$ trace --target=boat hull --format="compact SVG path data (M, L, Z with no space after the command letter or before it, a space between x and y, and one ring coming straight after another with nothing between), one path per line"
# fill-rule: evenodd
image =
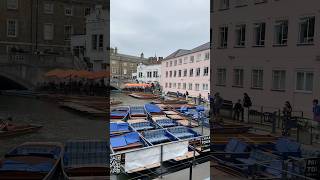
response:
M8 137L21 135L35 132L39 131L43 126L39 125L30 125L26 127L23 127L11 130L5 131L0 131L0 138L4 138Z

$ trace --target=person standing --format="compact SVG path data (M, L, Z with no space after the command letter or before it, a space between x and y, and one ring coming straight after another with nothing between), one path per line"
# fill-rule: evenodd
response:
M242 119L245 119L246 117L248 123L249 119L249 112L251 105L252 107L252 102L250 97L249 97L247 93L244 93L243 102L243 107L245 108L244 112L244 116L246 116Z
M198 100L198 105L201 105L202 100L201 95L201 93L199 93Z
M186 94L186 100L188 100L189 93L188 92L187 90L185 94Z
M234 118L234 120L238 120L239 122L240 118L240 113L244 114L243 113L243 107L241 103L241 99L240 98L234 106L234 110L233 108L234 112L233 120ZM243 118L242 117L241 122L243 122Z
M224 101L222 97L221 97L219 93L215 93L214 98L214 106L213 104L214 113L213 111L216 120L218 120L222 121L222 118L220 116L220 110L223 104L223 100Z
M291 121L292 107L289 101L286 101L282 112L283 112L283 124L284 122L283 130L282 134L285 136L288 136L289 134L290 127L291 125Z
M317 126L318 132L318 133L316 137L316 139L319 139L320 123L320 106L318 100L319 99L314 99L313 102L313 120L317 122L318 124L318 128Z

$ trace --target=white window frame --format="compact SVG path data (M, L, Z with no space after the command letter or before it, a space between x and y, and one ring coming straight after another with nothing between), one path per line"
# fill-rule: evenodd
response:
M226 68L217 68L217 78L216 85L219 86L226 86L226 77L227 71L226 73Z
M196 68L196 75L195 76L197 77L201 75L201 68Z
M187 64L188 62L188 57L184 57L184 64Z
M245 47L246 41L246 24L238 24L237 26L236 24L235 31L235 37L236 35L235 42L235 46L238 47Z
M7 9L12 10L17 10L19 6L19 5L18 1L20 0L6 0L7 5Z
M194 61L194 56L190 56L190 61L188 62L193 63Z
M243 87L244 83L244 70L240 68L234 68L233 71L233 86L236 87Z
M278 20L280 21L276 21L274 25L274 45L287 45L288 40L288 20ZM285 38L284 39L285 31L285 27L287 30L286 35L287 37ZM280 28L281 31L279 32L280 34L278 35L277 32L278 34L277 28ZM278 41L278 37L279 35L280 37L280 42L276 42Z
M230 4L229 0L220 0L220 8L219 6L220 10L230 9L229 8L229 4Z
M264 81L264 73L263 69L259 68L257 69L252 69L251 76L251 88L254 89L263 89ZM254 78L254 71L258 71L257 81L255 85ZM261 83L261 86L259 86L259 83ZM262 72L262 74L259 73Z
M205 59L203 60L209 60L210 58L210 54L211 53L207 52L205 54Z
M45 23L44 25L43 32L44 40L53 40L54 36L54 24L52 23ZM52 36L48 38L46 38L46 28L44 27L49 26L47 25L51 26Z
M87 16L91 14L91 8L89 7L85 7L84 10L84 16ZM89 14L87 14L87 9L89 9Z
M219 48L227 48L228 46L228 26L224 25L226 26L223 26L219 27Z
M254 39L253 37L254 41L254 46L264 47L265 46L266 36L266 23L264 22L260 22L258 23L254 23L254 28L253 33ZM258 33L257 31L259 31L259 36L258 43L256 37L256 33ZM264 25L264 34L262 33L263 31L263 23ZM262 39L262 34L264 37L264 39Z
M65 6L64 9L64 14L67 16L73 16L73 6ZM69 14L68 15L67 10L70 10L71 13Z
M14 38L18 36L18 28L19 28L18 24L18 20L16 19L8 19L7 22L7 37L14 37ZM10 34L9 33L9 23L10 21L14 21L15 23L15 30L14 35Z
M299 19L299 31L298 44L313 44L314 42L315 35L316 31L316 21L315 16L306 16L308 17L303 17ZM307 30L305 30L309 33L307 33L307 37L302 37L305 39L300 39L302 38L301 35L301 25L305 22L307 22ZM313 36L310 36L309 38L310 23L310 19L311 19L314 18L314 22L315 24L313 25L314 29L313 32Z
M192 90L193 86L192 88L193 84L192 83L188 83L188 90Z
M209 74L209 67L204 67L203 70L203 76L208 76Z
M64 37L65 41L70 41L71 39L71 37L73 33L73 26L71 25L64 25ZM70 38L68 39L66 39L66 27L71 27Z
M185 90L187 89L187 85L188 84L184 83L183 83L182 87L183 85L182 89Z
M197 83L195 85L195 91L200 91L200 85L201 84Z
M284 91L286 88L286 70L276 69L274 70L272 70L272 90ZM278 78L278 82L274 82L276 81L276 76L280 76ZM277 83L277 87L273 86L276 84L274 83Z
M313 71L303 70L297 70L295 73L295 92L311 93L313 92L314 86L314 82L315 78L314 77L314 73ZM297 90L298 81L297 83L298 79L298 73L303 73L304 75L303 82L303 86L304 86L302 90L298 89ZM306 82L307 74L312 74L312 89L310 90L306 90Z

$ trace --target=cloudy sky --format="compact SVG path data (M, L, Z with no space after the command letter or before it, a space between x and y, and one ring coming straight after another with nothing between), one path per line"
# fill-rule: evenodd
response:
M118 47L119 54L121 53L139 56L142 51L146 57L154 56L155 55L165 57L178 49L191 49L204 43L209 42L210 14L210 0L111 0L110 35L112 47Z

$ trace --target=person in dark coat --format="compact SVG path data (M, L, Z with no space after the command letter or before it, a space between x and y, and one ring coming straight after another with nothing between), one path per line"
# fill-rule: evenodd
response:
M233 111L234 109L234 114L233 119L235 120L239 120L241 112L242 114L243 112L243 107L241 103L241 99L240 98L234 106ZM244 119L240 120L243 121L243 120Z
M244 110L245 117L242 119L247 118L248 121L249 119L249 110L252 105L252 103L251 99L246 92L245 94L244 92L243 103L243 107L245 108L245 112Z

